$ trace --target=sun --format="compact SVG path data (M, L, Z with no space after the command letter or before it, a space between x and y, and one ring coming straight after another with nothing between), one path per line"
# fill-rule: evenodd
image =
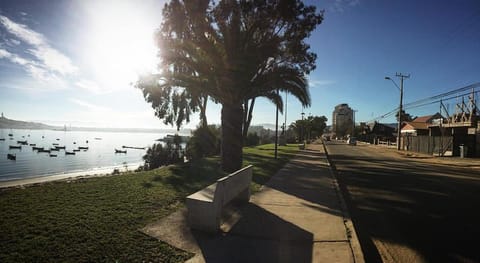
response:
M103 1L95 1L90 13L88 30L85 31L86 42L84 55L89 65L90 71L94 74L95 81L108 86L107 88L114 89L127 85L135 81L140 74L154 71L158 62L157 55L157 48L154 42L154 33L159 24L154 17L150 14L148 10L144 10L132 1L115 1L110 3Z

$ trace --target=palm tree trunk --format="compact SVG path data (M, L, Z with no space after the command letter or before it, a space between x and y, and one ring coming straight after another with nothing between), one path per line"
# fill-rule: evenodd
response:
M243 129L242 133L244 142L245 142L248 134L248 130L251 123L254 105L255 103L255 98L254 98L250 100L250 106L247 99L245 103L244 104L244 114Z
M222 167L223 170L230 173L240 169L242 165L242 150L243 142L242 133L243 109L241 104L235 105L223 104L222 107L221 117L222 135L221 147Z
M206 114L206 109L208 100L208 96L202 96L200 100L200 106L199 104L200 112L200 118L201 126L205 128L206 126L207 128L208 124Z

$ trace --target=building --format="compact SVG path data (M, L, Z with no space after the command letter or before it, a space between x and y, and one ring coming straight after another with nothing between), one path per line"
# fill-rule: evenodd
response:
M336 106L333 112L332 117L332 130L334 134L338 137L342 137L353 133L354 127L354 111L345 103Z
M410 122L403 122L402 124L401 133L403 136L407 135L416 136L425 135L429 135L429 126L435 123L440 123L443 119L442 115L439 113L435 113L437 114L432 115L417 117L413 120Z

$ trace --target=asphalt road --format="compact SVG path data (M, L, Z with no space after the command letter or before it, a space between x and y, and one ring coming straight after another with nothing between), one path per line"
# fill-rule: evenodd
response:
M327 142L327 148L332 165L335 170L359 237L367 262L480 262L480 170L455 166L422 162L418 159L403 157L393 150L367 145L350 146L340 142Z

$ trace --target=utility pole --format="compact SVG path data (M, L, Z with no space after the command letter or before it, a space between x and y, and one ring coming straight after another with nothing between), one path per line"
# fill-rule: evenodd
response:
M401 126L402 116L403 96L403 85L404 79L409 78L410 76L410 74L406 75L404 75L401 73L396 73L396 77L399 77L401 81L401 84L399 88L398 86L394 80L387 76L387 77L384 78L387 80L391 80L394 84L400 91L400 100L398 116L397 136L397 150L400 150L400 146Z
M397 150L400 150L401 137L401 127L402 117L403 99L403 87L404 79L409 78L410 76L410 74L406 75L404 75L401 73L396 73L396 77L399 77L401 82L400 83L400 98L399 111L399 115L397 131Z

